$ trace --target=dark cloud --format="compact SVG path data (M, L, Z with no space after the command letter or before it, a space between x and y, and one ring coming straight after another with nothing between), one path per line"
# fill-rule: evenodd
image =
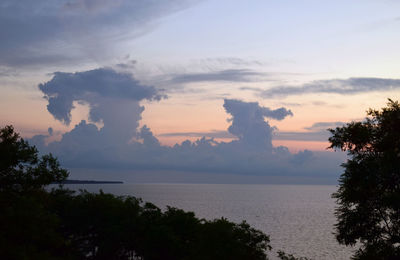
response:
M225 70L197 73L192 73L180 74L172 75L171 83L186 83L207 82L249 82L260 81L265 80L265 77L268 76L267 74L246 69L229 69Z
M137 61L135 60L129 60L123 63L119 63L115 65L118 69L126 70L133 69L137 63Z
M156 137L153 134L150 129L145 124L140 130L138 133L138 138L142 140L144 145L148 147L160 147L160 143Z
M105 49L112 49L115 44L127 39L138 36L148 31L154 21L161 17L189 6L195 1L188 0L157 1L153 0L118 0L113 1L99 0L43 0L39 1L23 0L16 1L12 0L2 0L0 4L0 30L2 37L0 43L0 65L19 67L29 65L57 64L70 62L83 61L90 59L98 60L106 55Z
M103 123L103 127L99 128L94 124L83 120L73 128L70 132L64 133L60 141L49 142L46 146L46 141L49 136L43 135L34 137L29 141L38 146L42 152L51 152L58 156L64 165L71 167L101 168L145 170L166 170L198 172L243 174L247 175L312 176L318 176L322 172L326 175L336 175L337 168L326 169L326 164L321 161L321 157L309 151L302 151L298 153L291 153L285 146L273 147L271 140L276 127L270 126L266 118L281 120L287 116L292 115L291 111L284 108L273 109L261 106L255 102L247 102L229 99L224 99L224 109L231 115L229 133L234 140L229 142L216 142L213 137L226 135L226 132L215 132L212 138L204 136L193 142L187 140L172 147L161 145L148 126L138 129L140 119L144 108L140 106L138 99L122 98L118 96L102 96L95 100L100 102L90 110L98 109L96 112ZM70 96L69 88L73 92L77 91L75 86L71 88L66 84L60 84L58 98L55 103L63 102L63 94Z
M53 128L49 127L48 130L49 137L50 136L52 136L54 131L53 132Z
M376 91L387 91L400 89L400 79L374 78L350 78L348 79L342 79L322 80L314 81L298 86L282 86L276 87L266 90L260 91L259 93L263 98L284 97L294 95L306 94L311 93L329 93L346 95L362 93Z
M271 144L273 128L263 118L266 117L278 120L282 120L289 115L293 115L291 111L284 108L283 107L278 109L272 110L266 107L262 107L256 102L244 102L239 100L229 99L225 99L224 103L224 107L227 113L231 114L233 116L230 120L232 123L228 130L232 134L238 137L240 141L247 145L254 147L261 147L268 150L272 148L272 142Z
M297 153L291 158L290 162L296 165L301 165L305 163L311 159L314 155L311 151L307 150L305 150Z
M244 102L239 100L231 99L224 99L224 107L227 112L233 115L232 121L237 117L247 117L251 120L257 121L259 122L264 121L264 117L265 117L277 120L282 120L288 116L293 116L293 113L289 110L283 107L273 110L267 107L262 107L256 102Z
M89 119L94 122L100 122L107 109L104 104L108 103L108 99L119 99L129 101L139 101L143 99L154 100L160 100L163 96L159 94L155 88L143 85L129 74L123 73L119 73L111 69L102 68L83 72L70 73L56 72L51 80L45 83L39 85L39 89L45 94L45 97L49 102L47 107L49 112L57 119L68 125L71 119L71 111L73 108L73 102L78 101L89 104L91 109Z

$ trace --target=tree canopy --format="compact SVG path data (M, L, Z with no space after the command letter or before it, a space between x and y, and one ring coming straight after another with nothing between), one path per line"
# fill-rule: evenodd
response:
M40 157L39 158L37 149L33 146L31 146L15 132L13 126L6 126L0 130L0 191L6 191L25 192L29 190L33 190L43 188L44 186L54 182L61 182L67 178L68 174L66 170L61 168L56 158L51 155L51 154Z
M400 106L398 101L389 100L388 105L380 110L369 109L367 113L368 117L362 121L349 123L342 127L330 130L332 135L329 139L331 148L346 151L350 157L343 165L344 171L339 180L339 190L332 196L337 200L338 206L335 212L337 218L336 231L336 237L339 243L347 245L360 245L360 249L353 255L354 259L400 259Z

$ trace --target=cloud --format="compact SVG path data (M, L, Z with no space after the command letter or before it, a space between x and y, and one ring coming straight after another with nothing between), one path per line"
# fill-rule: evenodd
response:
M330 136L329 132L326 130L319 130L321 131L303 132L294 132L276 131L276 133L274 133L273 138L275 140L282 140L303 141L312 141L327 142L327 141Z
M312 125L308 127L304 127L305 130L309 130L306 132L299 132L277 131L276 129L272 129L272 140L282 140L305 141L310 141L327 142L330 135L328 128L333 128L342 126L346 123L342 122L317 122ZM159 134L158 137L195 137L202 138L200 137L223 139L236 139L238 137L227 131L221 130L214 130L207 132L175 132Z
M0 76L1 78L10 77L17 77L19 73L16 70L16 69L5 67L0 66Z
M266 80L264 79L267 74L247 69L228 69L226 70L213 71L209 72L193 73L178 74L172 75L171 83L178 83L180 84L185 83L208 82L250 82Z
M263 90L262 88L254 87L241 87L238 89L243 90L247 91L246 90L258 92L264 91Z
M248 120L252 120L257 121L257 123L261 122L265 122L263 117L265 117L277 120L282 120L288 116L293 116L293 113L289 110L283 107L273 110L267 107L263 107L259 106L258 102L244 102L239 100L231 99L224 99L224 106L225 110L233 116L232 121L233 121L238 117L242 118L240 120L245 119L241 117L248 117Z
M266 117L278 120L282 120L289 115L293 115L291 111L284 108L283 107L278 109L272 110L266 107L262 107L256 102L244 102L239 100L229 99L225 99L223 107L224 105L225 111L233 116L229 119L232 123L228 129L229 133L238 137L240 142L241 142L252 147L260 147L268 150L272 148L272 136L273 128L263 118Z
M140 130L137 135L139 139L143 140L143 144L148 147L160 147L160 143L156 137L153 134L150 129L145 124Z
M118 69L123 70L130 70L134 68L137 63L137 61L135 60L130 60L128 59L127 61L123 63L119 63L115 65ZM129 54L128 57L129 59Z
M104 119L104 115L107 114L108 108L104 106L111 99L116 99L124 101L139 101L143 99L153 100L159 100L164 97L153 87L143 85L129 74L125 73L119 73L111 69L102 68L88 71L72 73L56 72L51 80L45 83L39 85L39 89L44 93L48 103L47 109L56 119L61 121L66 124L69 124L71 120L71 113L74 101L79 101L90 105L90 120L94 122L99 122Z
M346 123L337 121L339 122L317 122L312 125L308 127L304 127L305 130L309 130L306 132L292 132L278 131L274 132L273 139L276 140L283 140L306 141L312 141L327 142L330 135L329 131L326 129L339 127L344 125Z
M336 122L317 122L312 125L313 126L306 127L303 129L315 131L318 130L326 130L330 128L334 128L342 126L346 123L338 121Z
M213 58L206 58L198 61L203 63L208 66L212 66L214 64L218 66L218 65L227 66L225 65L232 66L262 66L266 65L266 63L258 60L251 60L234 57L217 57Z
M25 0L16 1L10 0L2 0L0 4L0 29L2 36L0 43L0 65L15 67L33 65L74 63L78 61L96 61L108 55L115 45L123 42L128 39L137 37L149 31L156 21L162 17L190 6L195 1L187 0L157 1L153 0L117 0L113 1L99 0L60 0L56 1L48 0L35 1Z
M245 102L240 100L230 99L224 99L224 108L229 115L231 124L228 129L229 134L234 140L227 142L219 142L209 137L204 136L193 142L187 140L172 147L161 145L149 127L144 126L139 129L139 123L144 107L140 106L139 101L146 98L152 99L158 93L143 94L141 85L134 84L140 91L131 96L131 90L116 86L112 95L105 86L95 90L91 87L99 82L97 77L83 77L85 84L78 80L73 82L78 86L72 86L54 78L42 86L49 85L41 90L56 89L56 97L53 101L55 107L65 107L64 99L75 100L82 93L80 100L90 104L90 112L89 121L83 120L70 131L63 134L61 140L45 143L49 136L44 135L36 136L29 140L43 152L51 152L59 158L64 166L77 168L128 169L135 170L209 172L207 173L228 173L246 175L309 176L318 176L322 173L328 176L336 176L338 168L332 167L326 170L326 165L319 155L310 151L303 151L296 153L292 153L284 146L274 147L271 140L276 128L270 125L266 119L282 120L286 117L292 115L291 111L283 107L275 109L261 106L256 102ZM67 75L69 77L82 79L82 75L87 75L83 72ZM69 112L62 110L59 120L66 121ZM126 79L124 74L117 74L111 72L112 83L115 77ZM94 120L100 120L104 123L101 128L90 122ZM214 131L217 137L228 133ZM109 71L99 70L107 76Z
M295 164L296 165L302 165L302 164L307 162L308 161L314 156L312 152L308 150L304 150L299 152L292 157L290 162Z
M212 138L227 139L231 139L236 137L227 131L219 130L212 130L214 131L204 132L175 132L159 134L158 136L165 137L203 137Z
M265 90L259 92L260 95L265 98L284 97L288 96L305 94L314 93L329 93L346 95L370 92L377 91L387 91L400 89L400 79L374 78L351 78L347 79L343 79L321 80L314 81L298 86L280 86Z

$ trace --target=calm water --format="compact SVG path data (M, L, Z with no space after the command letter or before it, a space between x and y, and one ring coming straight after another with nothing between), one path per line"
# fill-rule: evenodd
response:
M275 251L281 249L289 253L294 253L298 256L304 256L314 259L349 259L352 249L338 245L332 233L335 220L333 213L335 205L334 201L330 196L336 190L336 186L320 185L271 185L219 184L111 184L106 185L66 185L74 190L83 188L92 192L97 192L100 188L104 191L118 195L132 195L153 203L162 208L168 205L195 212L198 217L210 219L225 217L234 222L245 220L251 225L270 235L271 243ZM270 252L271 259L276 259L272 256Z

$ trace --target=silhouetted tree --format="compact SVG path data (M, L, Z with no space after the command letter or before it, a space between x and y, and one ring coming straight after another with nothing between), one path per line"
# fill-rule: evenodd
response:
M202 230L200 234L200 238L198 242L200 247L197 253L197 257L192 259L211 259L209 260L228 259L236 260L243 259L267 259L265 252L271 249L269 237L262 232L251 227L244 221L239 224L233 223L224 218L211 221L203 221Z
M53 190L53 202L54 211L61 218L60 230L78 259L129 259L142 257L147 260L171 260L180 259L184 260L209 259L238 259L261 260L267 259L266 251L270 249L268 236L245 223L237 224L224 219L210 221L197 219L193 212L186 212L182 210L170 207L164 212L151 203L142 204L140 200L133 197L119 197L101 192L97 194L85 192L72 196L71 192L66 190Z
M10 125L0 129L0 235L0 258L5 259L68 259L68 252L63 250L64 246L64 238L55 230L58 224L58 220L57 216L47 209L46 205L50 199L47 192L44 190L44 186L53 182L59 182L65 179L68 175L66 170L60 168L56 159L50 155L39 157L36 148L31 146L18 135Z
M32 190L37 190L53 182L61 182L67 178L68 174L66 170L61 168L56 158L54 158L51 154L40 157L39 158L37 149L33 146L31 146L17 134L12 126L6 126L0 130L0 191L26 192Z
M371 109L366 113L371 116L360 122L351 122L342 127L329 130L333 134L329 139L331 148L346 151L350 158L342 165L346 171L341 175L339 189L333 196L339 205L335 212L338 221L336 225L336 238L341 244L350 245L360 243L361 247L354 256L355 259L400 259L400 106L398 102L389 99L387 106L380 111Z

